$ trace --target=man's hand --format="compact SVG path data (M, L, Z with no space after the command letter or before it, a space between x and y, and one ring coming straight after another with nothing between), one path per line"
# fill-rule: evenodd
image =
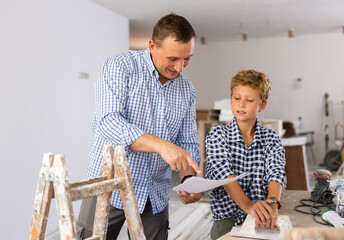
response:
M278 213L278 205L277 207L275 203L270 205L267 201L263 200L263 201L254 202L249 204L245 210L245 212L253 215L255 219L255 226L258 230L261 227L272 228L274 227L277 219Z
M184 191L178 191L177 193L180 199L184 204L188 204L193 203L198 201L202 198L203 194L204 193L191 193L191 194Z
M196 162L192 158L187 151L172 143L168 141L149 134L145 134L140 136L137 140L130 145L130 149L134 151L149 152L154 152L159 153L165 162L168 163L173 171L183 171L181 170L188 171L190 166L194 169L197 174L202 173Z
M189 154L187 151L172 143L167 141L164 141L159 150L159 153L164 160L164 161L168 163L173 171L179 170L178 171L184 170L185 171L189 170L190 165L196 172L197 173L201 173L201 171L198 165L197 164Z

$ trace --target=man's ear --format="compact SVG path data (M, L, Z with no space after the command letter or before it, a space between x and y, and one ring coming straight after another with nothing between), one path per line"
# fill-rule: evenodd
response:
M155 46L156 46L154 41L151 39L149 41L149 47L150 53L153 49L154 51Z
M263 111L265 108L267 104L267 101L263 101L265 102L262 102L261 106L259 108L259 112Z

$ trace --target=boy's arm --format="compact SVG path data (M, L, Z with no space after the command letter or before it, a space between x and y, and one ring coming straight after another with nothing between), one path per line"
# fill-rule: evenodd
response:
M269 184L269 191L268 196L266 202L270 205L274 212L271 223L271 227L275 226L276 221L278 216L278 212L279 204L277 203L273 203L273 200L269 199L271 197L275 197L280 201L283 188L282 187L280 183L274 181L270 181Z
M270 181L269 184L269 188L268 199L270 196L274 196L278 198L278 200L280 200L282 192L282 188L281 184L275 181ZM276 204L277 206L279 205L277 204Z
M238 206L248 214L252 214L255 218L256 228L263 227L273 227L275 224L278 212L278 205L274 211L275 206L270 206L265 200L256 202L252 202L243 191L237 181L226 184L223 186L229 196L235 201ZM231 175L226 179L236 177ZM272 186L272 189L275 189L275 186ZM269 186L270 188L270 183Z

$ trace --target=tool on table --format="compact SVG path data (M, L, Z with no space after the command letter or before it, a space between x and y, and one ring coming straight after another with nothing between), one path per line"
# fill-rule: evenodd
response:
M317 169L313 174L315 178L315 186L313 190L309 199L301 199L300 204L294 207L294 210L301 213L311 215L312 219L317 223L323 225L327 225L320 219L322 211L330 209L334 211L335 207L333 200L335 195L330 188L330 181L333 176L331 172L325 169Z
M340 217L334 210L327 210L322 213L321 217L323 221L330 225L332 225L336 228L344 228L344 218Z
M325 169L317 169L313 174L315 178L315 186L312 192L311 193L311 197L310 199L315 202L320 202L328 204L333 202L334 195L330 189L329 190L330 181L332 177L332 173L329 171Z
M335 188L335 195L337 196L336 201L336 212L340 217L344 218L344 179L339 179L337 180L331 180L330 183L329 187L331 188Z

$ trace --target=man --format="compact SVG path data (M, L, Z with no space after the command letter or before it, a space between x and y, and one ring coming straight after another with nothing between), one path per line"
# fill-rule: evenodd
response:
M93 131L93 139L90 151L90 160L87 174L87 178L99 176L102 157L102 151L104 144L121 145L125 146L132 179L145 234L148 239L167 239L168 231L168 207L169 191L172 171L177 171L182 180L201 172L198 166L200 161L198 147L197 128L195 118L195 90L192 84L181 72L188 65L194 49L195 33L189 22L183 17L172 13L161 18L155 25L148 49L144 51L129 51L106 59L96 83L96 110ZM112 196L107 235L107 239L116 239L125 220L124 214L119 191L115 191ZM92 232L96 198L83 200L77 225L78 236L83 239L91 236ZM183 192L178 192L180 200L185 204L197 202L203 195Z

